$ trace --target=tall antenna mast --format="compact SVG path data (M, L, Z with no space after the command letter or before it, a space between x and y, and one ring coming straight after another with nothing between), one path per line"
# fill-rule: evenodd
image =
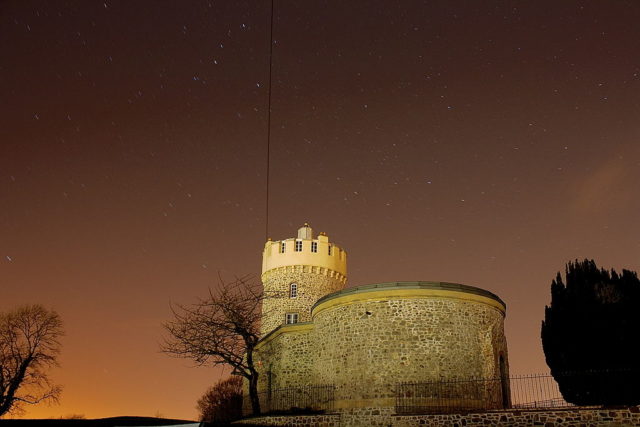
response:
M267 120L267 140L266 173L266 195L265 210L266 208L265 217L265 242L269 237L269 193L270 171L270 151L271 129L271 105L272 83L273 43L274 45L273 37L274 15L274 0L271 0L270 21L270 35L269 62L268 97Z

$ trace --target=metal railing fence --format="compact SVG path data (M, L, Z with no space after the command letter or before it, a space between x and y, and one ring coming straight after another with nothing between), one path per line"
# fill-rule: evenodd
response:
M514 375L507 378L476 378L456 379L426 382L404 382L396 385L396 414L426 414L497 410L504 409L540 409L582 407L596 407L608 404L637 404L640 400L640 373L636 371L591 371L586 372L557 375L558 380L549 374Z
M397 414L419 414L464 412L503 408L509 406L508 393L503 393L503 381L499 378L472 378L470 379L456 379L427 382L405 382L397 384L395 392L396 400L395 410ZM502 399L504 394L506 400Z
M549 374L514 375L502 378L468 378L423 382L403 382L395 385L395 414L425 414L479 412L512 409L558 409L580 407L600 407L613 404L637 405L640 400L640 371L592 371L579 373L569 373L553 376ZM332 385L309 385L297 387L282 388L258 393L262 414L287 413L316 413L331 412L335 410L336 387ZM252 411L249 395L243 395L242 416L251 415ZM340 399L349 399L346 395ZM626 403L620 399L629 399Z
M258 393L262 414L275 413L286 413L305 412L309 413L330 412L334 410L335 394L335 387L332 385L310 385L304 386L276 389L269 391ZM251 415L252 411L251 402L248 395L243 395L243 416Z

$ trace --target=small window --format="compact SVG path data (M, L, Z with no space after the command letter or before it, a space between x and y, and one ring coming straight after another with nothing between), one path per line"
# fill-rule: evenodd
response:
M297 252L301 252L302 250L302 241L300 240L296 240L295 245L295 251Z
M312 242L311 245L311 252L317 253L317 242Z
M328 248L328 255L332 255L332 245L329 245Z
M285 253L286 245L286 244L284 241L280 243L280 253Z
M298 286L296 282L290 284L290 292L289 297L292 298L296 298L297 296Z
M287 313L286 316L285 323L288 324L293 324L298 323L298 313Z

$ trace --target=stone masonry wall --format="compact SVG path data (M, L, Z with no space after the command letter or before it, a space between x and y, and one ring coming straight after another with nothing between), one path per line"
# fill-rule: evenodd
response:
M309 385L335 385L335 409L346 415L348 411L363 408L389 413L395 405L395 386L402 382L422 382L475 377L487 378L508 377L507 343L504 334L504 306L499 302L480 293L448 291L435 285L406 287L395 285L387 288L363 289L337 295L323 301L314 309L312 321L293 325L282 325L264 338L255 350L260 374L259 392ZM470 399L465 400L465 404L499 409L503 406L502 388L499 382L480 390ZM304 279L317 283L311 272L303 271L293 272L298 281L304 273L310 276ZM284 274L277 274L288 285L290 279ZM324 286L334 286L328 280Z
M522 427L527 426L562 427L579 427L588 426L592 427L609 426L640 426L640 410L636 407L631 408L602 410L596 409L581 409L526 411L501 411L482 413L432 415L416 415L398 416L376 410L365 409L343 414L307 415L299 415L250 418L233 423L241 425L294 427L301 426L336 427L384 426L403 427L425 426L430 427L494 426Z
M267 391L271 381L272 390L312 384L311 369L315 356L311 330L303 324L285 326L292 331L279 334L256 350L255 359L258 363L258 369L260 373L258 387L259 391Z
M263 302L263 314L261 328L261 336L264 336L277 327L285 322L285 313L299 313L298 322L305 322L310 321L310 310L318 299L326 295L343 289L346 279L343 275L323 267L297 265L277 268L268 271L263 274L262 279L266 298ZM293 298L289 297L290 284L294 282L298 284L297 297Z
M390 297L384 301L365 301L336 306L315 315L313 337L317 356L312 375L316 383L336 385L336 408L371 407L391 407L394 403L396 383L475 377L495 377L500 375L499 358L503 355L505 363L504 374L508 375L506 344L503 329L503 312L485 303L449 298L393 298L391 290ZM501 401L500 396L484 396L485 401Z

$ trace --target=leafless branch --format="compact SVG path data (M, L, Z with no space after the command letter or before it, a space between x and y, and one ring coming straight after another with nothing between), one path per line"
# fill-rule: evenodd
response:
M60 352L61 346L59 339L63 334L62 323L58 314L39 305L27 305L7 313L0 313L0 416L10 412L20 411L21 404L35 404L45 401L57 401L62 387L51 384L46 373L47 369L57 365L57 358Z
M259 412L256 389L258 373L254 366L253 351L259 339L259 330L263 295L261 286L253 282L250 276L242 276L231 282L225 282L220 278L220 285L214 289L209 289L208 296L190 305L172 304L173 320L163 325L167 333L161 346L161 351L172 356L191 359L198 365L229 365L232 369L232 374L242 376L248 380L251 396L255 395L254 412Z

